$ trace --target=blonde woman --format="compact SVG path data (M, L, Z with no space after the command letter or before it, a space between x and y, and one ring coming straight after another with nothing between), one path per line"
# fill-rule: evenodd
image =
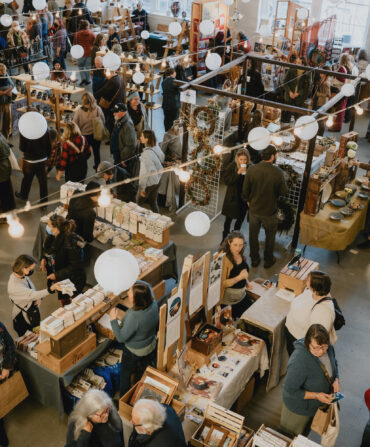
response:
M85 92L82 96L81 105L76 111L73 120L76 123L80 130L82 135L85 137L88 143L92 147L94 158L94 169L97 170L97 168L100 163L100 148L101 142L94 139L93 134L93 122L94 118L100 118L104 124L105 122L105 118L102 109L98 106L94 97L91 93Z
M91 154L91 148L87 141L86 137L82 136L79 128L75 122L71 122L66 124L65 130L63 135L62 152L61 159L56 178L59 182L64 170L65 174L65 181L79 182L85 179L87 174L87 160Z
M222 213L225 217L224 229L223 232L223 241L230 232L231 223L233 219L236 219L234 230L240 230L246 214L248 207L246 203L241 196L243 183L247 169L251 163L249 153L247 149L239 149L236 154L235 159L231 161L225 170L224 177L224 181L227 186L225 197L222 209Z
M93 389L86 392L76 405L69 419L66 443L66 447L91 446L101 446L120 447L124 446L123 431L122 421L110 397L103 391Z

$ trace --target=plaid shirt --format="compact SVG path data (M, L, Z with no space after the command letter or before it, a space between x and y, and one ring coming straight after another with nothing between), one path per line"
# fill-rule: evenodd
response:
M52 168L55 166L58 170L59 168L61 157L61 153L62 149L61 142L56 142L52 147L51 152L46 164L48 167Z
M79 155L73 147L69 144L68 140L63 142L61 158L59 166L59 170L63 171L66 169L67 165L73 162L77 159ZM77 146L81 152L80 152L87 160L91 153L91 149L85 137L81 136L77 136L73 142Z

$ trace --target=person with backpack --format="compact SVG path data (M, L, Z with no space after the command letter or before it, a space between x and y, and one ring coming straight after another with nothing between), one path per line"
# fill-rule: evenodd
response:
M330 295L331 287L331 279L326 273L317 270L310 273L307 284L308 288L300 295L293 300L286 319L285 330L287 345L287 350L290 356L294 350L293 342L304 337L309 327L313 324L321 324L328 332L330 336L330 342L334 345L337 340L336 330L343 326L344 322L343 316L339 317L340 310L336 302ZM338 319L342 318L342 324Z
M63 136L62 153L61 158L56 177L56 181L60 181L64 170L65 174L65 181L80 182L86 178L87 172L87 161L91 154L91 148L86 138L82 135L79 128L75 122L70 122L66 124Z

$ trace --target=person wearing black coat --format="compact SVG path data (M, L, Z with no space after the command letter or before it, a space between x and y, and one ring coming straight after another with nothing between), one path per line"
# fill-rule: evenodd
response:
M255 60L252 60L251 65L247 72L247 79L246 94L250 96L257 97L261 97L264 93L264 86L262 82L262 78L261 74L257 68L257 64Z
M90 24L94 23L89 10L86 5L82 1L76 0L72 10L69 20L69 27L68 31L73 34L75 34L79 29L79 25L81 20L87 20ZM82 14L79 14L79 13L81 9Z
M164 126L166 132L172 127L173 123L178 117L180 106L180 92L178 87L174 83L176 76L176 72L174 68L168 68L165 73L165 78L162 83L162 87L163 97L162 106L164 114Z
M77 244L79 237L74 233L76 226L73 220L68 220L55 214L50 217L48 222L47 229L48 236L44 243L44 254L41 263L41 270L47 273L48 284L68 279L75 285L76 290L73 295L75 296L81 293L86 281L86 276L81 257L81 249ZM71 297L58 291L58 298L61 302L63 306L71 303Z
M236 154L235 159L228 164L225 170L223 178L224 182L227 186L226 192L222 209L222 214L226 217L225 220L222 240L224 240L230 232L231 223L233 219L236 219L234 230L240 230L246 214L248 207L246 203L241 197L243 184L247 169L250 164L250 159L248 150L244 149L240 149Z
M15 364L16 359L15 350L15 345L13 340L6 328L4 324L0 321L0 384L4 381L10 376ZM0 445L4 447L8 446L9 442L4 426L4 422L2 418L0 418Z
M119 103L124 103L124 84L121 76L117 73L113 73L112 75L104 84L99 90L94 93L94 96L97 102L102 108L105 118L105 123L108 130L111 135L114 125L114 121L113 110L114 106ZM106 108L100 103L101 97L109 103L109 107Z
M143 7L142 3L138 2L137 4L137 8L133 11L131 16L132 18L132 22L134 25L138 25L141 27L141 31L144 30L150 31L149 30L148 16L146 10L143 9Z
M87 195L75 198L71 198L68 209L68 214L67 219L73 219L76 225L76 233L84 239L85 241L90 242L94 239L93 233L96 216L95 208L97 207L97 204L100 193L99 192L95 192L90 195ZM87 184L86 191L101 188L98 182L91 181Z
M167 405L163 405L153 400L143 399L139 399L134 406L132 413L132 422L134 429L129 439L128 447L165 447L186 447L186 443L184 434L180 420L173 408Z
M11 179L11 174L12 170L11 165L9 160L10 152L10 147L7 141L4 136L0 132L0 212L6 212L11 210L15 208L15 204L13 191Z

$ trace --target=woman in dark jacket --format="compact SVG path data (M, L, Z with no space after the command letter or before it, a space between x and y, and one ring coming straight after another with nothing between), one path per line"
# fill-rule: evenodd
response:
M10 152L10 147L7 141L4 136L0 132L0 212L6 212L11 210L15 208L14 196L13 191L11 180L11 174L12 170L11 165L9 160Z
M68 209L68 214L67 219L73 219L76 225L76 233L84 239L85 241L90 242L94 239L93 232L96 215L95 211L100 193L99 192L95 192L90 195L87 195L75 198L71 198ZM91 180L86 187L86 191L100 188L100 184Z
M81 258L81 249L77 244L78 240L78 236L74 233L76 226L73 220L67 220L61 216L55 214L50 217L47 227L48 236L44 243L44 255L41 264L41 270L48 273L47 279L52 283L68 279L75 285L76 290L73 295L75 296L81 293L86 281L86 277ZM58 292L58 298L61 302L63 306L71 302L71 297Z
M8 378L11 374L15 364L16 359L14 342L12 338L6 328L2 322L0 322L0 384ZM0 418L0 446L8 446L9 442L6 433L3 420L4 419Z
M233 219L236 219L234 230L240 230L242 224L244 220L247 210L247 203L241 198L242 187L247 169L250 164L250 159L248 150L244 149L239 149L236 154L235 159L230 162L225 171L223 178L227 188L222 209L222 214L226 217L225 220L223 234L223 241L230 232L231 223Z
M312 324L308 330L305 339L298 340L294 343L295 349L288 363L286 376L283 387L283 405L280 422L280 431L292 436L302 434L307 437L312 420L318 408L332 404L332 392L339 392L340 388L338 374L338 367L334 349L330 343L329 333L321 324Z
M176 72L174 68L170 68L166 70L164 75L165 77L162 83L162 87L163 97L162 106L164 114L164 126L166 132L172 127L173 123L178 117L180 106L180 95L179 88L173 84L176 77Z
M109 395L102 391L95 389L91 389L79 400L70 416L69 420L66 443L65 447L124 447L123 428L121 419Z
M120 325L117 318L118 318L117 308L113 308L110 312L111 323L112 329L116 338L119 343L124 343L123 348L122 363L120 379L120 396L124 395L131 387L130 380L132 374L137 374L137 381L144 372L147 366L156 366L156 360L157 340L156 335L158 328L159 316L157 303L154 299L152 290L149 284L142 281L137 281L128 291L128 298L132 306L126 313Z
M264 93L264 86L262 82L262 77L260 72L257 67L257 62L253 59L252 59L250 67L247 72L247 77L248 77L246 90L246 94L250 96L257 97L261 97Z

